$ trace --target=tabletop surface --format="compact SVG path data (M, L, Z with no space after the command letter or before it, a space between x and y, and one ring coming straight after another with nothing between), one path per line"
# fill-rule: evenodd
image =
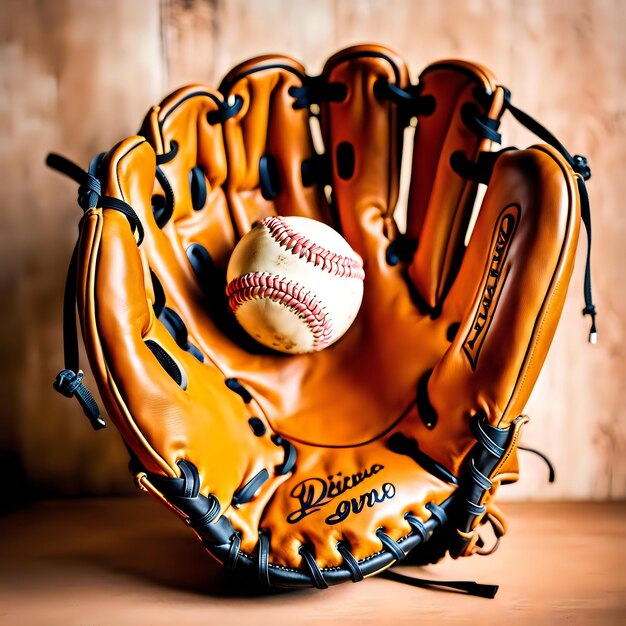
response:
M489 600L449 591L417 588L381 578L371 578L357 584L345 584L323 591L311 590L262 595L239 589L235 581L225 580L218 565L201 548L194 537L172 514L145 497L132 498L52 501L34 504L0 518L0 624L120 625L125 624L245 624L402 624L561 624L626 624L626 503L504 503L502 507L509 520L509 530L496 554L446 561L422 568L408 566L396 569L404 574L443 580L470 580L501 585L495 600Z

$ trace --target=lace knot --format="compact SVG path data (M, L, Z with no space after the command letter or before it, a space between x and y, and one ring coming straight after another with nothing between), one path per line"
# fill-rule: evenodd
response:
M64 369L59 372L53 385L54 389L67 398L76 397L95 431L105 427L106 425L100 414L99 408L95 400L89 391L82 382L84 375L82 370L75 372L70 369Z
M95 177L89 174L85 174L84 178L78 189L78 204L84 211L96 207L102 194L101 185L100 181Z
M587 181L591 176L591 169L588 164L588 161L586 157L582 155L573 155L573 167L574 171L582 176L583 180Z
M82 370L80 370L76 373L68 369L63 369L58 374L54 384L54 389L66 397L71 398L74 394L77 388L81 385L84 374Z
M583 316L589 315L591 318L591 326L588 341L592 344L596 344L598 340L596 325L596 307L592 304L587 304L582 311Z
M583 315L590 315L595 318L596 313L596 309L595 305L591 304L589 304L584 307L582 311Z

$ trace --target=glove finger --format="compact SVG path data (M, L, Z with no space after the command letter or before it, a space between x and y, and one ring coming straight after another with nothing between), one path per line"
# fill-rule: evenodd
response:
M579 229L580 207L573 173L560 155L550 147L538 146L526 150L505 152L498 159L460 271L443 305L441 320L452 343L432 373L422 396L417 398L422 420L434 425L431 431L422 423L417 436L422 449L456 472L464 449L474 439L468 426L468 416L483 415L493 427L506 428L521 412L531 392L553 337L562 309L574 262Z
M173 309L164 312L168 325L179 335L186 336L187 330L180 318L185 319L204 354L227 369L224 346L232 336L247 339L238 328L229 310L225 294L227 266L236 242L235 229L224 189L227 171L222 122L231 112L225 104L221 94L201 85L192 85L178 90L149 112L140 131L155 149L157 165L152 210L139 216L146 225L147 235L143 246L152 264L152 269L172 301Z
M223 123L228 163L228 176L225 188L233 220L239 236L245 234L255 222L269 215L297 215L330 222L330 215L324 194L307 168L311 169L315 160L308 108L298 107L295 95L303 86L304 70L300 64L287 57L265 56L248 61L236 67L225 77L220 88L228 101L238 110Z
M402 60L393 52L381 46L357 46L337 53L326 63L323 74L329 88L339 92L341 99L334 98L321 106L321 126L326 149L332 163L332 186L333 200L342 234L359 254L365 258L378 255L380 247L396 235L392 215L398 195L403 128L397 106L389 98L387 84L402 89L408 84L408 72ZM372 249L372 237L375 243Z
M496 131L504 103L503 90L497 86L495 77L483 67L462 61L444 61L430 66L421 75L419 81L419 94L416 105L418 123L415 132L412 173L407 214L407 237L418 240L417 250L409 269L409 273L420 297L433 310L440 304L458 269L464 250L464 240L476 192L477 183L458 174L451 163L461 155L473 162L480 151L489 151L499 135ZM476 116L490 128L486 129L476 121Z
M80 247L81 268L79 280L81 322L92 367L109 414L142 466L148 471L173 476L180 474L176 463L184 459L194 464L199 471L204 495L214 492L223 508L228 506L235 490L266 466L271 467L282 460L282 451L267 438L256 437L249 427L247 409L241 399L226 387L223 373L197 353L181 348L157 316L157 295L152 286L150 260L152 234L164 236L158 228L151 225L150 196L153 188L155 157L146 140L136 137L123 141L102 163L105 194L123 200L132 206L144 225L145 237L139 248L125 216L114 209L93 210L88 213L83 224ZM207 433L220 433L220 437L206 437Z
M191 85L175 91L159 105L152 108L144 120L140 134L146 137L156 152L158 168L153 199L153 209L158 225L198 263L207 258L219 268L225 268L235 243L235 235L228 207L222 186L226 178L226 159L221 124L214 122L223 108L222 94L202 85Z

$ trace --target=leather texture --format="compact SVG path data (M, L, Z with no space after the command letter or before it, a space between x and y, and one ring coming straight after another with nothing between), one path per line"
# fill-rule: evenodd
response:
M560 317L573 266L579 232L580 203L572 169L555 149L545 145L503 152L496 162L467 248L464 243L478 184L454 171L450 158L460 150L470 162L498 146L467 124L468 109L497 122L504 109L504 92L488 69L455 59L434 63L423 71L413 95L425 105L412 111L387 93L409 93L409 70L396 52L371 44L343 50L327 61L321 78L312 81L300 64L288 57L268 56L250 60L230 71L218 90L198 84L181 88L149 111L138 135L124 140L108 153L99 167L105 193L131 205L146 230L139 247L125 217L114 209L89 208L82 222L79 249L79 315L87 353L108 413L140 466L139 483L165 502L169 496L150 476L181 478L180 460L197 467L201 496L214 495L240 541L241 558L259 559L259 530L269 534L269 566L307 572L301 546L311 546L318 567L328 574L346 565L337 545L344 543L361 565L385 551L380 529L401 547L414 530L406 516L436 521L428 504L443 505L464 482L477 438L472 425L478 420L509 434L502 456L489 472L490 481L469 529L454 529L465 545L456 555L476 552L478 528L490 513L503 534L507 526L491 499L499 484L517 479L516 447L523 420L517 421L541 368ZM257 220L269 215L296 215L318 219L338 229L365 262L364 300L356 321L340 341L319 353L291 356L271 352L248 339L229 313L224 292L226 264L235 245ZM416 118L406 234L400 234L393 217L398 195L404 126ZM179 315L204 362L177 342L154 311L159 292L153 274L165 293L165 306ZM310 101L317 95L325 156L315 156ZM153 341L167 353L186 383L179 386L145 342ZM263 470L269 472L249 501L233 504L233 497ZM275 188L265 189L258 163L266 155L272 164ZM295 447L296 463L285 475L280 472L288 448L283 441ZM389 245L401 241L408 249L394 265L389 262ZM153 207L169 204L170 217L159 227ZM191 183L195 167L202 173L201 191ZM235 378L249 395L238 393L226 382ZM207 253L193 266L189 255L202 249ZM256 417L256 434L248 421Z

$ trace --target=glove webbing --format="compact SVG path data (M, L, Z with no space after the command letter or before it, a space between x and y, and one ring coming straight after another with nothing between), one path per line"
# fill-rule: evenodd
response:
M67 398L76 397L95 431L107 426L100 413L99 407L93 396L82 381L84 374L79 368L79 349L78 345L76 311L78 246L78 241L74 247L67 274L64 293L63 318L64 369L60 371L52 387ZM102 195L101 182L96 176L97 170L103 154L92 159L88 171L82 170L78 165L59 155L50 152L46 159L46 165L68 176L79 183L78 203L84 212L96 207L111 208L125 214L133 232L137 231L137 241L138 245L142 242L144 234L143 228L137 215L130 205L119 199Z

